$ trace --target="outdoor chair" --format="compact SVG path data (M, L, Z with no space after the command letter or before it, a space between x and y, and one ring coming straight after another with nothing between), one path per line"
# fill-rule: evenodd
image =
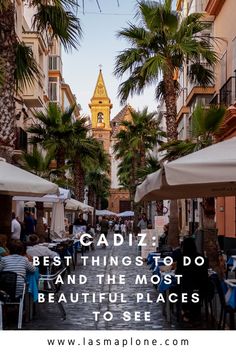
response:
M226 318L229 313L230 319L230 329L234 329L234 314L236 313L236 309L232 308L232 307L227 305L225 299L225 295L223 287L218 275L217 274L214 276L212 276L212 280L214 284L218 294L220 302L221 309L220 312L220 317L218 325L218 329L225 329L226 319Z
M50 264L46 269L44 268L42 269L44 274L40 274L39 281L39 293L50 294L48 293L53 293L55 296L56 301L62 316L62 319L65 320L66 318L66 313L62 303L58 302L59 300L59 293L61 284L59 281L59 284L55 284L55 282L59 275L63 278L65 274L67 269L65 265L61 264L61 266L57 267L53 265Z
M75 265L77 265L77 259L78 253L81 253L82 256L84 256L84 247L85 246L81 245L80 241L76 241L78 242L74 243L74 247L73 245L74 249L75 261Z
M71 258L71 260L72 264L74 270L75 268L74 254L73 245L73 240L69 241L64 241L58 244L57 245L55 249L55 253L56 251L60 256L62 261L64 262L64 257L66 256L70 256ZM67 270L69 274L70 272L70 266L67 266Z
M18 274L14 272L7 271L3 271L1 272L0 273L0 329L3 329L3 306L13 305L17 305L19 306L18 315L18 329L21 329L22 327L23 310L24 304L25 289L26 287L25 278L21 275ZM22 293L20 296L16 296L17 280L18 277L22 277L24 280L23 288Z

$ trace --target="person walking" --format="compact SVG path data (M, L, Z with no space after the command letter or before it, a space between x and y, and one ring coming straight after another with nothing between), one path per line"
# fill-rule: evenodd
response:
M141 230L146 230L147 228L148 223L147 218L145 213L143 213L139 222L138 221L138 225L137 225L140 230L143 231Z
M103 216L101 222L100 221L101 234L104 234L107 239L107 236L109 228L109 223L105 217L106 216ZM106 246L104 243L103 248L107 247Z
M12 216L11 229L11 239L14 240L20 240L21 232L21 226L19 222L17 221L16 216L14 212L12 212Z

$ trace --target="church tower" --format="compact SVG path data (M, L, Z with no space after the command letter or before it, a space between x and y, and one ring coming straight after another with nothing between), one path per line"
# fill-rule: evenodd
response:
M101 68L100 69L96 85L93 96L89 105L91 112L92 128L93 136L97 139L103 142L104 150L109 153L110 145L111 134L110 115L112 107L111 101L108 96L103 77Z

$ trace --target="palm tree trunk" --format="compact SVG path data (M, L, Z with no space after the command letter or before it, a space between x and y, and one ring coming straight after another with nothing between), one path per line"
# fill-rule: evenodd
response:
M170 71L164 73L163 79L164 83L164 95L163 93L164 100L166 107L166 119L167 135L168 141L175 140L178 138L177 123L176 119L177 117L177 98L176 91L173 78L173 74L170 69Z
M15 30L15 8L14 3L9 2L8 9L0 13L0 58L3 66L4 74L4 80L3 85L0 89L0 145L1 147L0 152L0 156L6 157L6 151L12 150L14 149L15 135L15 102L14 98L15 90L15 82L14 78L16 58L16 46L17 42Z
M62 148L58 150L56 156L57 165L57 169L63 168L65 165L65 152L64 148ZM62 171L61 170L58 174L61 179L65 178L65 173Z
M75 196L78 201L84 202L84 195L85 179L85 175L82 167L81 162L79 158L78 157L75 161L75 164L73 169L74 179Z
M88 196L88 205L95 207L96 207L94 200L95 200L94 193L94 189L93 191L92 187L89 187Z
M176 89L175 89L173 77L174 72L169 71L165 72L163 77L164 83L164 99L166 107L166 117L167 135L168 141L176 140L178 137L177 124L176 120L177 114L177 103L176 105L177 100ZM173 247L179 246L179 224L178 205L177 200L172 200L170 203L169 227L168 236L168 244Z

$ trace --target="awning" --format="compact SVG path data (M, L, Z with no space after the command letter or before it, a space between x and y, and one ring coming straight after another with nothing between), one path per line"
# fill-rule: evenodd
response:
M204 197L231 196L236 195L236 136L234 138L218 143L166 164L163 168L147 176L143 183L137 187L135 197L135 203L144 200L148 201L153 200L178 199Z
M4 159L0 158L0 194L3 194L15 196L19 195L36 196L42 196L49 193L54 194L60 193L57 185L33 174L20 168L6 162Z

